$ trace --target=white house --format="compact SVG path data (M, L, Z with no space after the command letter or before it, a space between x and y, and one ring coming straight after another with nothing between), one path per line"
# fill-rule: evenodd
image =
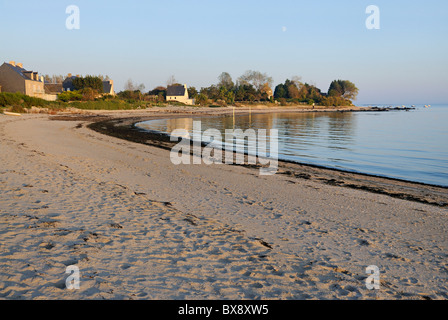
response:
M188 91L187 89L187 85L185 84L183 85L173 85L168 87L167 89L167 93L166 100L169 101L176 101L189 105L193 105L194 103L194 99L189 99Z

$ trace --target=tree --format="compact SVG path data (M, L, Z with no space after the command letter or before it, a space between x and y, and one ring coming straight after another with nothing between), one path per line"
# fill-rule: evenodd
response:
M347 80L334 80L330 85L328 92L328 96L333 97L342 97L343 99L354 100L355 100L358 94L359 90L355 85L355 84Z
M225 98L226 103L231 104L233 104L235 100L235 95L233 91L228 91Z
M301 81L301 77L299 76L294 76L290 79L292 79L291 82L293 82L299 90L300 90L303 85L303 83Z
M298 99L299 97L299 90L295 84L291 82L292 83L287 86L288 94L289 98L294 99Z
M105 76L103 75L98 75L97 77L101 79L103 81L111 80L110 79L108 75Z
M208 98L204 93L200 93L197 97L195 101L197 105L203 105L207 104L208 100Z
M308 87L308 85L306 84L302 86L299 91L299 97L298 97L301 101L306 100L309 94Z
M261 95L251 84L239 84L235 89L234 96L235 94L235 100L238 101L253 101L257 99L257 97L260 97Z
M156 96L160 94L161 93L166 97L167 88L166 88L162 86L159 86L148 92L149 95L154 95Z
M145 90L145 86L142 82L141 84L137 85L136 91L138 91L143 92Z
M44 82L47 83L62 83L64 81L65 77L62 75L53 75L51 76L47 74L45 75L44 76Z
M128 79L124 86L124 90L127 91L135 91L136 89L132 80L133 79Z
M274 91L274 97L275 99L286 98L288 93L287 92L284 86L284 84L281 84L277 85Z
M234 86L234 82L233 84L232 78L229 73L225 72L223 72L218 78L219 80L218 87L223 87L228 90L231 90Z
M264 83L260 91L261 94L263 99L267 100L271 98L273 94L272 90L269 84L268 83Z
M246 96L246 91L244 87L245 86L239 85L235 90L235 100L238 101L244 101Z
M320 89L318 88L314 85L310 85L306 83L305 83L304 87L305 87L307 91L307 95L306 97L309 101L310 99L316 102L320 102L323 98L323 96Z
M194 87L190 87L186 90L188 91L188 95L190 99L194 99L198 96L198 92L196 88Z
M81 90L89 88L98 92L98 93L102 93L103 91L103 85L102 81L99 77L87 75L86 77L77 77L73 78L73 85L75 90ZM88 95L90 98L90 91Z
M284 83L276 86L274 94L275 99L280 99L294 99L294 102L304 102L309 104L316 103L320 103L324 98L320 90L315 85L311 85L307 83L302 83L299 77L295 76L291 80L287 79Z
M145 89L145 85L142 83L138 84L133 82L132 79L128 79L124 87L125 91L137 92L138 90L141 94Z
M273 78L264 73L257 71L248 70L241 76L238 79L239 84L246 85L253 85L256 90L260 91L263 85L266 83L272 88Z
M214 85L212 85L209 87L201 88L200 93L205 95L208 99L215 99L213 100L219 99L219 97L220 91L218 87Z
M162 86L159 86L150 91L148 93L149 96L156 96L158 101L161 102L166 100L166 96L167 90L166 88Z
M44 82L46 83L50 83L52 82L52 78L47 74L45 74L44 77Z
M166 83L168 88L168 86L170 86L175 85L177 82L177 80L176 80L174 75L171 75L168 79Z

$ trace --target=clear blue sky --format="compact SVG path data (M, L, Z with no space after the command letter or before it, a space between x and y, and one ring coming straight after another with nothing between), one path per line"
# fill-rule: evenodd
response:
M13 60L23 63L25 68L44 74L107 74L114 80L117 92L122 90L125 82L130 78L137 83L143 83L148 90L165 83L172 74L180 82L199 88L216 83L220 72L229 72L234 80L247 70L255 70L267 73L274 78L275 85L295 75L302 76L302 81L314 84L326 92L332 80L340 79L353 81L360 90L357 103L425 104L448 103L448 1L436 0L415 1L411 0L339 0L293 1L285 0L267 1L259 0L217 1L211 0L129 1L31 0L0 0L0 62ZM373 4L380 8L380 30L368 30L365 25L367 6ZM77 5L80 10L80 30L67 30L65 23L68 16L65 11L68 5Z

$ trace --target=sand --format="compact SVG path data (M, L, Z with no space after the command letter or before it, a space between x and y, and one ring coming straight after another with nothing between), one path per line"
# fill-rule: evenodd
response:
M281 166L279 175L260 176L257 169L232 165L172 165L168 150L102 134L87 127L92 119L54 119L44 114L32 114L15 117L0 115L0 299L295 299L448 299L447 207L442 205L447 193L439 189L436 199L430 196L426 203L421 199L390 196L397 184L384 179L377 183L386 184L389 194L342 186L341 179L323 179L327 174L319 168L308 168L311 178L296 173L305 168L295 168L295 174ZM367 290L365 281L368 276L365 268L375 264L380 270L380 290ZM80 289L66 289L66 266L78 266L80 274ZM130 115L123 112L96 112L98 120ZM148 117L162 111L151 112L133 112L131 117ZM345 175L348 185L357 177ZM415 190L430 190L423 186L414 186ZM374 179L363 177L365 185Z

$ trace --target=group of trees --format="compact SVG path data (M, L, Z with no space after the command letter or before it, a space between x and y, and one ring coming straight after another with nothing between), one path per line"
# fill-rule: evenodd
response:
M197 104L206 104L211 100L223 104L231 104L235 102L271 101L278 100L281 104L292 103L303 103L311 105L338 106L353 104L351 100L356 99L358 92L358 88L351 82L347 80L336 80L331 83L328 94L324 93L314 85L306 83L302 83L300 77L295 76L276 86L274 92L272 90L273 78L264 73L250 70L239 77L235 84L228 72L223 72L218 78L218 83L209 87L202 88L197 95L189 97L196 98Z
M314 85L306 83L302 83L298 77L293 77L293 81L288 79L282 84L277 85L274 92L274 98L279 100L284 103L285 101L300 103L305 103L310 105L315 104L327 106L334 106L351 105L354 98L355 100L358 93L358 88L351 82L347 80L335 80L331 83L327 95Z
M303 83L300 81L300 77L292 77L292 80L286 79L285 83L277 85L274 92L274 99L287 99L291 101L298 102L302 102L310 104L317 103L321 102L323 95L320 89L313 85L307 83Z
M44 77L44 82L50 84L58 84L63 83L67 76L61 75L51 75L45 74ZM99 76L94 76L100 79L102 81L106 80L110 80L109 76L107 74L106 76L102 75L97 75Z
M191 99L195 99L197 104L201 104L216 103L222 105L232 104L236 101L259 101L268 100L272 96L272 92L271 88L273 80L267 74L256 71L247 71L234 83L232 77L227 72L223 72L218 78L218 83L198 90L194 87L188 87L188 95ZM159 86L143 95L144 86L132 86L128 85L129 81L125 86L125 90L117 94L122 98L131 99L149 100L162 102L166 100L167 87L174 85L180 85L173 75L167 80L166 87Z
M91 76L90 75L83 77L75 77L72 79L73 91L65 91L59 94L58 97L59 100L64 102L71 101L91 101L97 98L101 94L103 93L103 81L104 77L96 76Z
M72 79L72 82L75 90L82 90L88 88L89 88L98 92L96 93L103 93L103 82L100 78L96 76L92 76L88 75L89 76L81 77L76 77Z
M358 94L359 90L352 82L345 80L334 80L330 85L328 92L328 96L333 97L341 97L345 99L351 100L356 99L356 98Z
M330 85L328 93L324 93L313 84L303 83L300 77L295 76L276 86L274 92L272 88L274 79L263 72L248 70L234 81L228 72L223 72L218 77L218 82L208 87L204 87L198 90L194 87L188 87L189 98L196 100L197 105L217 104L223 106L237 102L278 101L283 105L290 104L299 104L333 106L352 105L352 100L356 99L359 90L353 83L347 80L334 80ZM172 85L180 85L172 75L166 82L166 87L159 86L145 93L145 85L136 83L129 79L126 83L123 90L117 94L117 99L162 102L166 101L167 88ZM76 92L69 93L70 97L63 96L60 100L91 100L103 90L102 82L104 78L98 76L74 77L73 82Z
M122 91L118 93L118 97L123 99L130 100L143 100L144 95L145 85L141 83L142 84L133 83L132 79L128 79L124 87L124 91Z
M224 72L219 75L217 84L206 87L200 89L196 96L190 96L191 98L195 98L197 104L206 104L210 102L210 100L222 105L229 104L233 104L234 102L253 101L267 101L271 99L272 95L272 88L273 79L265 73L249 70L239 77L235 83L229 73ZM194 88L193 92L198 92Z

